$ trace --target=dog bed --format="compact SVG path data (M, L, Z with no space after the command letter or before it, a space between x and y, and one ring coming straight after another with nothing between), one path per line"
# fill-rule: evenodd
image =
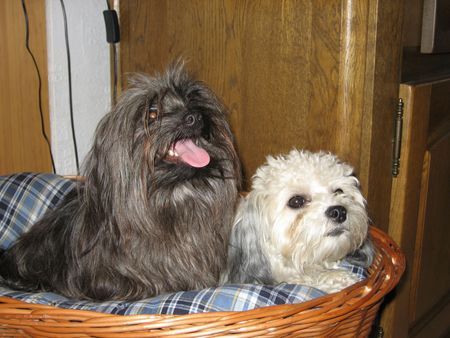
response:
M212 328L217 326L214 320L210 322L214 313L218 314L222 325L226 325L228 333L242 334L246 332L245 336L260 336L265 332L272 332L271 325L275 327L280 324L280 316L286 320L295 314L306 311L307 324L302 324L305 329L313 326L314 318L311 314L317 312L323 314L323 299L337 306L338 295L343 295L350 302L365 283L365 271L349 264L344 264L346 269L350 269L360 277L361 282L334 295L326 295L321 291L311 287L284 283L272 286L262 285L227 285L220 287L194 291L177 292L135 302L106 302L74 301L53 293L30 293L16 291L0 286L0 330L20 329L20 332L40 336L64 336L59 329L66 326L72 328L71 334L87 336L94 335L112 337L114 332L124 336L157 336L163 332L171 335L180 333L198 335L220 335L224 333ZM56 175L23 173L9 176L0 177L0 248L6 249L50 208L55 208L65 195L76 186L72 180ZM396 284L404 268L404 261L400 253L393 243L389 243L390 249L397 255L395 264L391 261L391 274L384 276L394 280L395 284L389 283L385 293ZM270 324L259 325L252 319L252 325L256 327L257 335L252 335L243 323L250 319L250 314L265 317L261 311L273 311L275 317L269 320ZM209 316L207 322L194 329L189 325L178 319L202 315ZM384 295L376 291L376 309L369 311L362 301L355 302L361 304L363 313L372 313L378 309L380 298ZM224 318L229 318L229 311L240 311L244 318L223 322ZM175 327L172 331L172 320L163 324L155 323L180 314L186 314L173 320ZM373 291L373 286L363 288L362 299ZM121 318L119 325L106 326L113 319ZM372 278L374 271L371 267L368 280ZM94 321L100 316L104 316L99 324ZM95 330L91 332L87 329L92 323ZM374 266L381 262L379 253ZM360 329L370 330L370 326L364 325ZM379 286L387 281L377 280ZM237 328L230 324L237 320ZM129 318L130 322L123 322L123 318ZM158 315L144 318L141 315ZM283 308L290 304L295 308ZM288 311L283 315L279 309ZM299 327L285 331L293 332ZM116 315L130 315L122 318ZM342 320L347 316L341 313ZM46 325L49 321L51 329Z

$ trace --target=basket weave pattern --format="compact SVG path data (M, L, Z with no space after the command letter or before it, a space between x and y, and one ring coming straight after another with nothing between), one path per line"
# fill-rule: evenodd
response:
M299 304L278 305L239 312L211 312L178 316L174 315L142 315L122 316L89 311L62 309L44 305L30 304L6 297L0 297L0 336L17 337L144 337L215 337L219 336L250 337L366 337L369 333L383 297L396 286L405 268L405 259L398 246L381 230L372 227L370 231L377 250L375 261L369 269L369 277L365 280L345 289L340 292L332 294Z

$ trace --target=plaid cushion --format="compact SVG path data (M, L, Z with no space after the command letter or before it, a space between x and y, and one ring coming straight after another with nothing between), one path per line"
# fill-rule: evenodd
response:
M215 311L242 311L267 306L291 303L298 303L310 300L326 294L320 290L306 286L282 283L274 286L244 284L240 285L227 285L215 288L208 288L203 290L179 292L161 295L153 298L133 302L115 301L103 302L75 301L53 293L44 292L40 293L30 293L13 290L0 286L0 296L6 296L30 303L50 305L63 308L96 311L107 313L128 315L143 314L186 314ZM14 175L0 177L0 247L6 249L24 232L34 223L42 217L46 210L56 207L65 195L74 188L75 183L58 175L22 173ZM365 279L365 270L344 262L344 267L357 274L360 279Z
M20 173L9 176L0 176L0 248L6 249L24 232L33 224L40 219L49 208L54 208L70 190L74 188L75 182L57 175L51 174Z
M0 286L0 295L17 299L29 303L50 305L69 309L88 310L106 313L126 315L149 314L187 314L218 311L243 311L273 305L292 303L300 303L326 294L317 289L300 285L288 284L282 284L271 286L245 284L239 285L227 285L215 288L209 288L197 291L176 292L134 302L116 301L98 302L84 301L74 301L53 293L28 293L11 290Z

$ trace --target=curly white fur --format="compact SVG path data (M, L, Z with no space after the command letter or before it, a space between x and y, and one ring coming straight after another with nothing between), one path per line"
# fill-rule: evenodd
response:
M230 245L227 271L222 275L222 282L257 283L274 283L281 282L296 283L314 286L326 292L338 291L358 281L356 275L339 267L339 262L349 256L352 263L366 266L370 264L373 254L372 247L368 238L368 219L365 200L360 191L358 179L354 176L352 167L338 160L336 156L325 152L313 153L294 149L287 156L267 157L267 163L259 168L253 178L252 190L241 202L236 216Z

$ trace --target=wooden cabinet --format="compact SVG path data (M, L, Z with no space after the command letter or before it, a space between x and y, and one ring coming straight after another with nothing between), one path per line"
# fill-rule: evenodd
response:
M401 246L407 257L407 270L402 282L397 289L394 301L386 307L382 324L389 337L441 337L450 334L450 230L450 79L440 81L416 84L401 84L400 96L404 101L404 116L400 174L393 180L392 191L389 233Z
M391 182L391 161L392 113L397 100L401 51L402 0L283 0L204 0L174 1L152 0L147 1L131 0L120 2L121 33L120 60L122 74L139 71L151 73L162 70L170 61L180 56L188 59L188 67L212 87L230 109L230 117L246 178L250 178L267 155L288 152L292 147L331 151L354 165L369 203L371 216L375 224L386 230L388 226Z

